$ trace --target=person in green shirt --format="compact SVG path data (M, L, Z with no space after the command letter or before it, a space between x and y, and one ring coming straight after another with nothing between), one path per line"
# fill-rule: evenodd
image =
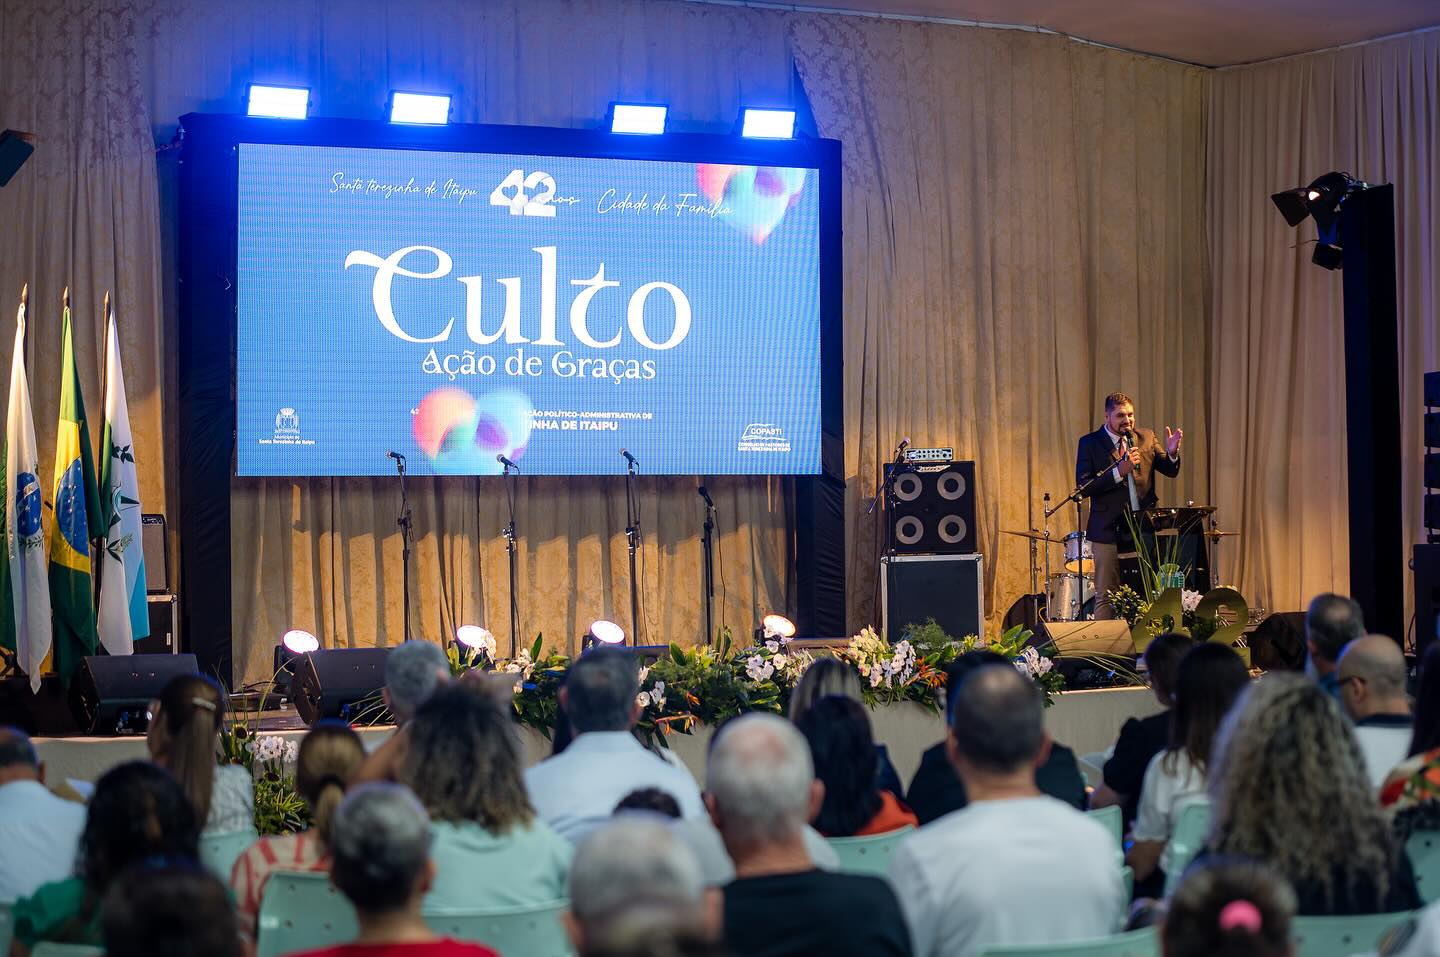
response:
M131 866L152 858L197 859L199 830L193 811L179 785L168 772L149 762L130 762L113 768L100 778L90 801L78 851L75 876L41 885L31 896L17 900L13 906L14 930L11 957L26 957L34 946L43 941L101 946L100 905L111 884Z

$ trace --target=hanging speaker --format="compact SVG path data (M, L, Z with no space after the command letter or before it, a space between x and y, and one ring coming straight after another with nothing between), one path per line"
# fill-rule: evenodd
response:
M883 478L893 477L893 498L888 516L890 527L890 542L896 554L971 554L976 551L974 461L951 463L942 467L920 465L897 468L893 463L885 465Z

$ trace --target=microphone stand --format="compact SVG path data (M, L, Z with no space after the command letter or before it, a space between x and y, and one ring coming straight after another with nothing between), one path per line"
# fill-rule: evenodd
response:
M632 626L632 645L638 645L640 641L640 627L636 556L637 550L640 546L641 529L638 502L634 488L634 480L637 473L637 462L633 457L627 456L626 489L627 518L626 533L628 553L630 584L630 603Z
M403 633L405 640L409 640L411 631L410 626L409 573L412 527L412 513L408 501L405 458L397 453L393 455L395 461L401 494L401 511L396 523L402 529L402 569Z
M715 527L714 517L716 509L712 502L706 497L706 514L702 535L703 561L703 574L705 594L705 611L706 643L707 647L712 644L715 636L713 625L713 602L714 588L713 565L713 535Z
M511 650L512 660L518 653L518 609L517 586L517 546L515 524L515 491L512 479L514 470L508 462L502 462L502 476L505 486L508 511L508 522L503 531L508 559Z

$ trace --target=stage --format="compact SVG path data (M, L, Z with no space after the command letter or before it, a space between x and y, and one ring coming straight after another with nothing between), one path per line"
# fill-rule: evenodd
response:
M1126 718L1155 714L1159 707L1152 693L1143 687L1062 693L1046 712L1046 726L1055 740L1075 751L1077 757L1109 748ZM108 737L72 736L33 739L45 766L46 782L54 788L67 780L93 781L116 763L147 758L144 736ZM882 706L871 713L876 741L886 744L899 776L908 782L918 767L923 752L942 738L944 729L941 717L911 703ZM703 782L705 754L711 730L705 726L692 735L673 735L669 740L674 750L699 781ZM298 739L306 730L292 713L267 715L260 733ZM529 764L540 761L549 753L549 742L538 733L525 727L521 732ZM394 730L391 726L358 729L368 748L376 746Z

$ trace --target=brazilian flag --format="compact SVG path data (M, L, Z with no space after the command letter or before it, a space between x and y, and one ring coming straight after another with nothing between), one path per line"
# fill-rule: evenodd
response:
M70 309L67 301L62 320L62 367L53 492L54 512L48 552L48 576L54 625L53 658L56 671L67 685L84 655L96 654L97 638L90 542L105 535L91 441L75 358Z

